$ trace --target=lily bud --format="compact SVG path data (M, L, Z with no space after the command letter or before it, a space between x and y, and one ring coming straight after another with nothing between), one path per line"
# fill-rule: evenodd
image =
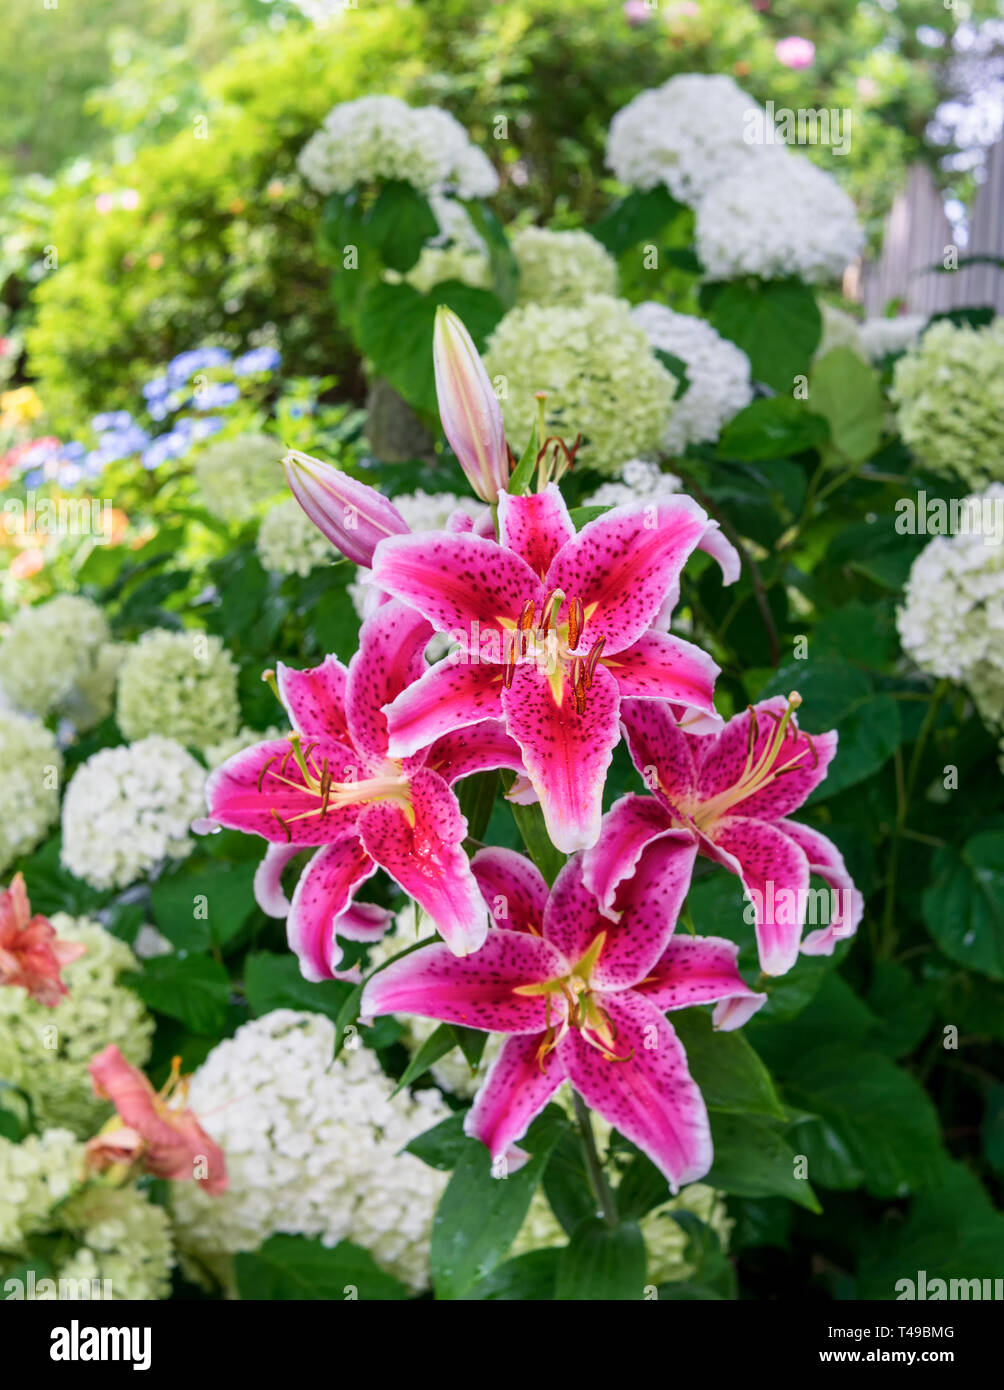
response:
M435 377L440 415L444 431L476 495L487 503L494 503L508 485L510 468L501 410L483 365L471 338L459 317L445 306L439 306L436 315L433 346Z
M338 469L298 450L290 450L283 460L287 481L294 496L306 514L328 540L348 559L358 565L369 567L377 544L387 536L408 533L410 528L393 504L375 489L355 479Z

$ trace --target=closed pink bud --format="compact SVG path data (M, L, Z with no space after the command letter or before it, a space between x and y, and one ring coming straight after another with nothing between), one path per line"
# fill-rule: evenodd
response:
M436 386L440 415L444 431L476 495L486 502L494 503L508 485L510 469L501 409L474 343L459 317L445 306L439 306L436 314L433 349Z
M349 476L341 470L297 450L290 450L282 461L290 489L307 516L343 556L358 565L370 567L376 544L388 536L408 533L410 528L393 504L375 489Z

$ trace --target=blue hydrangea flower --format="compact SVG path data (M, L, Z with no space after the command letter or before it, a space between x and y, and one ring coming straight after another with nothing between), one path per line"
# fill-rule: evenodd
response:
M216 382L209 384L197 392L193 399L194 408L201 410L217 409L234 403L240 396L240 389L233 383Z
M167 366L167 378L170 386L177 387L187 383L196 372L205 369L227 365L231 360L231 354L223 348L215 347L205 347L179 353Z
M124 410L101 413L92 418L91 425L93 430L99 434L108 431L120 431L127 430L133 423L131 414Z
M232 369L235 376L245 376L257 374L267 374L277 369L281 363L281 355L278 350L272 347L264 346L248 351L234 360Z
M143 386L142 393L147 401L159 400L167 396L170 389L169 378L165 375L154 378Z
M174 429L154 439L144 451L141 458L142 466L148 470L153 470L169 459L182 457L190 445L190 438L186 432Z

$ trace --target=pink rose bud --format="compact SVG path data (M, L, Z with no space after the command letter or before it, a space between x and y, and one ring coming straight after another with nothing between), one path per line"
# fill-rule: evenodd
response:
M305 513L329 541L348 559L358 565L369 567L377 544L387 536L408 533L410 528L393 504L375 489L349 476L341 470L297 450L290 450L282 461L290 489Z
M436 314L433 351L437 396L443 429L476 495L486 502L494 503L508 485L510 468L501 409L474 343L459 317L445 306L439 306Z

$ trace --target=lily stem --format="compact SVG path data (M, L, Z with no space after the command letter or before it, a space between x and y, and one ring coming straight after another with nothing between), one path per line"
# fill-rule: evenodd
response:
M588 1174L600 1215L607 1225L614 1228L619 1224L613 1194L606 1177L596 1146L589 1109L578 1093L573 1090L573 1102L580 1132L582 1148Z

